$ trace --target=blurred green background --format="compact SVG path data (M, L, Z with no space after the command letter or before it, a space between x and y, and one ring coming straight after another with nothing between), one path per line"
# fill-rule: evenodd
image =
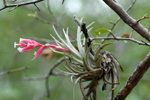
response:
M40 8L39 12L34 5L23 6L25 7L20 7L10 12L9 13L10 8L4 10L0 12L0 73L10 70L19 68L27 66L31 68L20 71L3 75L0 76L0 100L48 100L50 99L46 97L45 80L28 81L24 78L37 77L41 77L47 74L52 65L62 56L54 53L53 57L49 60L45 57L41 56L34 60L31 59L35 56L33 54L36 49L29 52L23 53L19 53L15 47L14 49L14 42L19 42L19 38L28 38L35 39L33 38L53 40L49 35L51 34L55 35L51 24L45 24L40 21L35 19L34 17L28 16L28 14L35 14L35 12L38 14L39 18L43 19L49 22L55 23L58 25L55 25L60 34L63 32L59 29L69 27L69 31L72 36L76 36L76 31L77 25L74 19L74 15L78 16L79 18L84 17L84 21L88 24L94 21L93 30L90 34L91 36L95 36L93 31L99 28L105 28L109 29L113 26L109 22L115 22L119 17L108 7L104 4L102 0L95 0L94 2L91 0L65 0L65 2L62 6L62 0L47 0L36 5ZM149 47L136 44L131 42L123 41L115 41L114 40L115 44L104 48L114 54L124 68L124 72L120 72L121 78L121 84L116 87L115 93L117 93L124 85L129 76L131 75L139 63L148 53L150 49ZM49 83L51 94L50 100L72 100L73 98L73 85L69 77L55 76L49 77ZM150 71L148 70L142 79L126 99L127 100L150 100L150 78L149 80ZM129 12L129 13L133 18L137 19L141 18L145 15L150 16L150 0L138 0ZM123 33L128 33L129 35L132 31L132 29L121 21L117 25L113 31L117 36L122 36ZM110 88L106 91L101 91L101 84L97 89L97 94L98 100L101 98L101 100L107 100L109 95ZM124 0L118 0L125 10L133 2L130 0L122 1ZM82 96L79 88L77 84L75 92L75 96L76 100L80 100ZM146 19L141 22L147 29L150 25L150 19ZM133 37L138 40L145 40L134 31ZM0 6L2 9L3 5L2 0L0 2ZM50 12L48 9L48 2L50 5ZM14 4L11 0L7 3ZM18 0L15 3L24 1L22 0ZM100 40L96 42L100 44ZM42 43L44 42L38 41ZM60 68L62 67L60 64Z

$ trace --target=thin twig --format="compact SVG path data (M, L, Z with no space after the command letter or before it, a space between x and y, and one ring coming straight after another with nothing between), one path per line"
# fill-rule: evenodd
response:
M112 32L109 33L114 37L112 38L116 38Z
M113 24L110 30L113 31L113 30L118 23L121 19L120 17L113 23L112 21L111 24ZM133 1L130 5L126 10L126 12L129 12L131 8L132 8L136 1L137 0L133 0ZM101 46L103 44L105 40L102 40L100 45L99 46ZM109 37L111 33L108 33L106 37ZM98 48L100 47L96 47Z
M92 42L94 40L98 40L102 39L107 40L124 40L131 41L140 45L150 46L150 43L143 42L136 40L132 38L127 38L115 37L117 38L109 37L94 37L96 38L91 38Z
M59 59L53 66L52 65L49 71L46 75L42 77L30 78L25 78L25 80L31 81L35 80L33 81L38 80L45 80L46 96L49 97L50 97L50 93L49 84L49 78L51 75L58 76L70 76L67 74L63 73L59 73L53 72L56 67L58 67L58 65L62 63L65 59L63 58ZM69 58L65 58L67 59Z
M46 76L38 77L25 77L24 80L27 81L34 81L45 80L47 78L47 74ZM65 73L56 72L52 72L52 74L50 75L55 76L71 76Z
M133 18L124 10L120 4L115 2L112 0L102 0L111 8L112 8L113 11L117 13L115 14L119 14L118 15L124 22L125 23L129 25L127 26L129 26L133 29L144 38L148 40L149 42L150 40L150 33L148 33L148 29L146 29L143 25L139 23L137 25L137 21Z
M51 14L55 21L55 25L58 29L58 30L60 34L64 33L62 32L62 28L60 24L59 25L59 20L57 19L55 15L51 10L50 4L50 0L47 0L47 3L49 14Z
M8 11L10 12L16 9L17 7L18 9L18 5L15 7L14 7Z
M82 23L80 21L77 16L74 16L75 23L76 21L79 27L80 26L81 26Z
M0 11L5 10L3 9L9 8L16 7L14 8L27 5L33 4L44 1L45 0L37 0L24 2L23 3L13 4L7 5L6 1L5 3L6 0L2 0L4 1L4 7L2 8L0 8Z
M64 61L64 58L62 58L56 62L50 69L47 75L46 76L45 80L46 94L47 97L50 97L49 82L49 76L52 75L54 69L60 64Z
M64 4L65 0L62 0L62 4Z
M148 43L144 42L146 41L140 40L146 45L148 45Z
M35 19L45 24L51 24L55 25L55 23L54 22L50 22L46 20L41 18L36 14L29 14L27 15L35 18Z
M144 15L142 18L138 19L136 23L138 24L140 22L145 19L150 18L150 16L148 16Z
M132 38L134 30L133 29L129 37L130 38Z
M30 67L25 67L27 66L19 68L18 69L14 69L6 71L0 73L0 76L5 75L11 73L16 72L27 69Z
M130 76L122 90L119 92L118 93L115 98L114 100L125 100L125 99L130 93L133 89L138 83L141 79L147 70L149 69L150 65L150 53L149 53L146 58L142 61L141 61L132 75Z
M35 6L38 10L40 13L40 8L35 4L37 3L34 3Z
M114 37L116 38L112 37L95 37L91 38L91 41L96 40L103 40L101 39L108 40L119 40L124 41L122 40L130 41L136 43L140 45L150 46L150 43L142 42L137 40L133 38L128 38ZM40 38L31 37L32 39L37 40L41 42L53 44L56 42L53 40L51 40ZM71 42L76 42L76 40L71 40Z
M7 6L7 1L5 0L3 0L4 6L4 7Z

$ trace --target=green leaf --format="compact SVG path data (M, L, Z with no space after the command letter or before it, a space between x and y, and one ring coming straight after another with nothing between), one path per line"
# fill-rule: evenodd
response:
M110 32L110 30L102 28L103 29L98 29L94 32L97 36L98 35Z

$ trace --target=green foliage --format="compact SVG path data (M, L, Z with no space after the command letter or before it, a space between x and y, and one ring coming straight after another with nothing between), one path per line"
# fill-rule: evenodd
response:
M100 29L95 30L94 34L95 33L97 35L104 34L105 33L109 33L110 31L110 30L104 28Z
M25 81L24 78L27 77L39 77L44 76L49 72L50 67L61 57L55 54L51 60L47 60L45 57L41 56L37 59L32 61L34 51L23 53L18 53L13 47L14 42L18 42L19 38L34 38L32 37L45 38L51 40L50 33L54 36L56 36L50 24L45 24L37 20L32 17L27 16L28 14L32 14L37 11L39 17L43 19L51 22L55 22L55 18L51 17L54 16L48 13L47 6L43 3L38 3L38 5L41 10L39 13L33 5L18 8L11 12L8 12L9 8L3 11L0 11L0 68L0 72L2 72L13 69L20 68L25 66L29 66L29 69L13 73L10 73L0 77L0 100L50 100L45 97L46 90L45 89L45 81L41 80L37 81ZM74 22L73 17L76 14L79 18L84 17L84 22L85 20L88 24L95 20L95 24L93 26L93 30L97 31L96 33L99 37L99 32L104 35L109 32L109 30L113 25L108 23L111 21L115 22L118 16L111 10L104 6L105 5L96 0L97 6L93 5L90 1L88 2L83 0L84 4L82 8L79 12L73 13L68 12L65 8L67 5L67 0L65 1L64 5L61 5L62 0L58 0L60 5L59 8L56 2L51 4L53 4L51 9L58 20L60 26L64 28L69 27L69 31L71 35L76 37L76 30L77 24ZM121 84L117 86L116 91L115 89L115 94L122 88L125 83L127 79L132 73L135 69L140 61L144 58L149 51L149 47L143 46L130 42L117 41L113 45L103 48L113 53L119 61L124 69L124 72L120 72L121 78ZM50 77L49 81L49 85L51 90L51 100L72 100L72 96L73 86L71 82L69 77L64 78L60 76ZM149 81L150 71L148 71L143 77L141 81L135 88L131 93L126 100L150 100L150 97L148 93L150 93L150 89ZM130 14L133 18L138 19L142 17L145 13L150 14L149 0L143 0L142 1L138 1L135 5L131 10ZM113 32L114 34L117 33L131 33L132 29L121 21L120 21L115 28ZM97 90L97 97L103 100L107 100L109 95L109 91L101 91L101 83ZM81 99L82 95L78 86L75 91L76 91L76 100ZM128 7L130 2L123 1L120 0L121 4L126 8ZM148 19L141 22L147 29L150 23L149 23ZM133 37L139 40L143 40L135 31ZM99 28L103 27L107 29L96 30ZM2 8L2 0L0 0L0 5ZM90 34L95 32L91 31L89 35L94 35ZM92 12L88 10L92 8ZM56 28L59 29L59 28L56 24ZM101 10L99 5L103 8ZM98 40L97 43L101 43ZM62 66L58 66L61 68Z

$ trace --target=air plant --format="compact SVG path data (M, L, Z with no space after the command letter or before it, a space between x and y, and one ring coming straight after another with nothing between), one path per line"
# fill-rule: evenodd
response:
M86 28L89 28L91 24L88 26L84 28L86 29L81 29L83 28L82 26L78 26L77 31L77 48L72 44L70 38L69 40L68 31L68 27L66 31L63 28L63 34L64 32L65 39L64 39L59 35L54 26L53 27L54 30L57 36L58 40L53 36L51 35L55 41L56 43L56 45L48 44L43 45L33 40L27 39L20 39L20 40L19 44L14 44L15 48L17 46L19 46L18 51L23 52L27 52L35 48L36 47L40 47L40 48L35 54L35 55L34 59L38 57L46 47L48 47L52 50L57 53L60 53L64 55L65 63L64 67L65 67L67 71L62 71L65 73L71 75L71 80L73 81L74 77L76 80L74 83L74 90L76 85L79 82L81 90L83 97L83 99L88 100L89 96L91 99L92 100L96 100L96 89L100 82L103 82L102 90L106 90L106 86L109 84L112 85L112 94L111 99L113 99L113 92L117 84L119 84L119 76L118 67L122 68L120 64L116 58L109 52L108 51L104 51L103 48L108 45L112 44L113 43L108 43L104 44L99 47L94 52L92 48L94 46L88 35L88 33L90 30L91 29L87 30ZM83 82L89 82L89 84L88 85L84 87L83 84ZM85 90L85 89L88 89L86 93ZM84 37L82 36L84 33ZM79 21L82 22L82 20Z
M103 81L103 83L102 90L106 90L107 83L108 84L112 85L112 94L111 99L113 99L113 92L117 84L119 84L119 76L118 67L120 67L122 71L123 70L120 64L116 58L110 53L111 52L101 50L106 46L113 43L108 43L101 45L98 49L94 51L94 54L92 51L92 47L94 46L91 41L91 43L89 44L87 36L83 37L82 36L83 34L81 26L78 26L77 31L77 49L73 46L69 38L68 33L68 27L66 31L63 28L63 34L64 32L65 39L64 39L59 35L54 26L53 27L53 28L57 36L58 40L54 37L51 35L54 39L57 45L60 46L64 47L70 51L72 53L70 54L64 54L65 62L64 68L65 67L67 71L65 72L71 75L72 82L74 77L76 80L74 83L74 88L76 84L76 83L80 82L80 86L83 97L83 99L88 100L89 96L91 99L92 100L96 100L96 89L100 82ZM82 83L84 82L89 82L89 84L88 85L84 87ZM85 93L85 89L88 89L87 93ZM89 27L88 25L87 29Z

